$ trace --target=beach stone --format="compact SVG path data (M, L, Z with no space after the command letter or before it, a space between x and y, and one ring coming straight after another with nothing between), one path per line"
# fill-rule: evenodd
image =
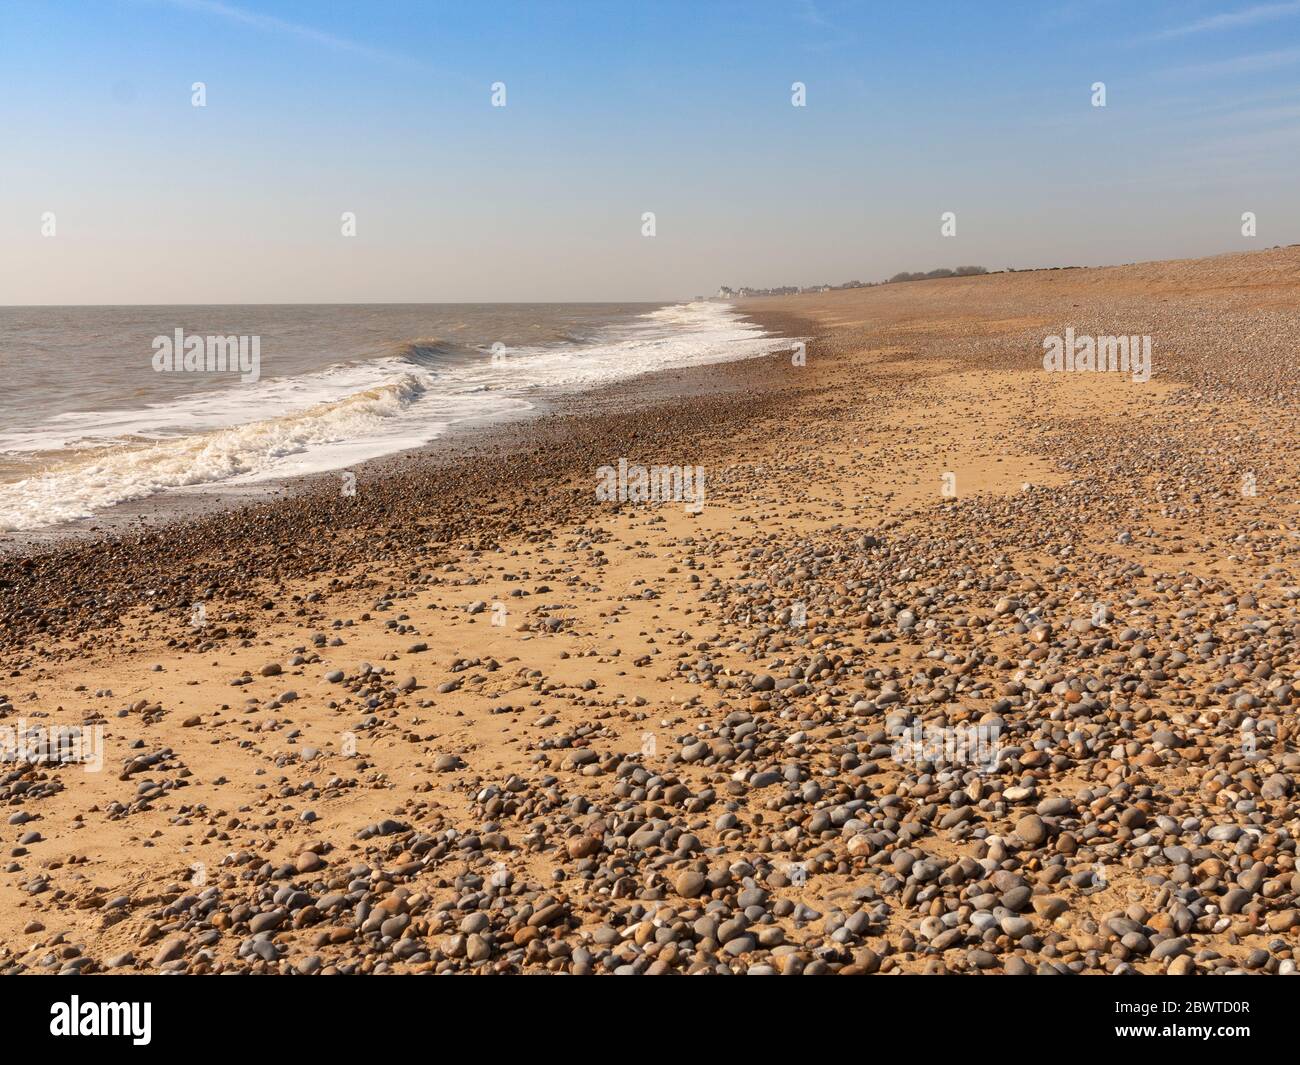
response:
M1168 939L1156 944L1151 950L1151 958L1155 961L1159 961L1174 958L1186 952L1190 945L1188 940L1184 937Z
M570 838L566 847L570 859L576 859L585 858L597 853L601 848L601 839L590 835Z
M297 858L295 862L295 868L298 873L303 874L314 872L324 867L324 863L320 855L310 851L304 851Z
M250 932L255 935L260 932L272 931L280 926L284 922L286 915L283 910L275 910L257 914L250 920L249 925Z
M153 958L153 967L158 968L181 957L184 952L186 944L186 938L182 935L176 934L167 937L161 942Z
M675 883L676 893L685 898L694 898L700 895L705 889L706 879L703 873L691 870L680 873Z
M1031 846L1038 846L1044 843L1048 837L1048 829L1041 817L1035 814L1024 816L1016 822L1015 831L1018 836Z
M1054 920L1069 909L1069 904L1064 898L1049 896L1033 896L1033 910L1040 916L1047 920Z

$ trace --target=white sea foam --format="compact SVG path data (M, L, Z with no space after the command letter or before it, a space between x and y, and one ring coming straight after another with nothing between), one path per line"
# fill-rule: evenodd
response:
M167 403L130 410L65 413L34 429L0 433L0 455L46 461L43 470L0 485L0 530L31 530L87 517L114 504L196 486L234 485L336 469L426 443L459 422L525 413L531 396L587 389L647 372L756 357L788 346L790 341L768 335L721 304L694 303L657 309L612 327L591 342L510 348L495 362L489 352L426 364L411 356L388 357L297 376L208 391Z

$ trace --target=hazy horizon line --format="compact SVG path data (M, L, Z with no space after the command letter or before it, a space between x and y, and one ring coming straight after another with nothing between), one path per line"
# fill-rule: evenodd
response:
M358 306L548 306L571 305L612 306L630 304L664 304L717 299L716 292L699 295L659 298L535 300L412 300L406 299L310 300L223 302L170 301L139 303L44 303L0 304L1 309L48 308L68 309L95 308L188 307L258 307ZM1194 261L1228 255L1249 255L1291 247L1300 247L1300 240L1253 249L1235 249L1188 257L1144 259L1090 265L1076 264L988 269L986 273L922 279L904 282L892 282L888 279L861 283L875 287L896 283L914 284L921 280L948 281L963 277L968 279L1014 273L1026 273L1073 269L1103 270L1145 264ZM767 288L789 287L789 282L780 285L752 286ZM832 284L824 281L810 284ZM799 288L811 287L800 283Z

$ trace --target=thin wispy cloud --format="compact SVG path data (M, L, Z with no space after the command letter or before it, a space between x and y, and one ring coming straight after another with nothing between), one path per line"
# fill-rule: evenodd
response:
M825 15L814 0L799 0L797 19L814 33L822 35L820 40L805 41L801 46L807 51L817 52L849 45L854 42L854 35L847 32Z
M1300 63L1300 47L1269 52L1257 53L1204 63L1165 69L1162 73L1168 76L1185 76L1206 77L1258 73Z
M1209 101L1199 96L1184 97L1183 100L1191 103L1200 114L1206 115L1252 108L1262 105L1272 105L1281 102L1287 104L1300 103L1300 85L1291 85L1266 93L1254 93Z
M801 0L800 8L801 7L803 19L811 24L820 28L831 29L833 28L820 12L816 4L811 0Z
M386 62L420 66L415 60L383 50L303 24L251 11L215 0L162 0L169 5L180 9L214 16L266 32L290 36L333 50L347 52Z
M1154 35L1154 39L1165 39L1207 32L1223 31L1252 26L1267 22L1300 14L1300 0L1288 0L1280 3L1262 4L1236 11L1207 16L1193 22L1166 30Z

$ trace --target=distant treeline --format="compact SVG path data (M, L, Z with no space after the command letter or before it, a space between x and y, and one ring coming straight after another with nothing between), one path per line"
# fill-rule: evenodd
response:
M926 272L900 272L889 278L887 283L891 283L953 277L981 275L989 272L986 268L979 266L960 266L954 269L941 268Z
M926 272L901 272L883 282L865 282L858 280L848 281L838 285L826 284L807 286L783 286L768 288L752 288L744 285L734 289L724 284L717 292L718 297L726 299L740 297L792 295L827 292L838 290L876 287L880 285L900 282L953 277L975 276L989 274L989 270L981 266L960 266L954 269L942 268ZM1008 267L1005 272L1017 272L1012 268Z

